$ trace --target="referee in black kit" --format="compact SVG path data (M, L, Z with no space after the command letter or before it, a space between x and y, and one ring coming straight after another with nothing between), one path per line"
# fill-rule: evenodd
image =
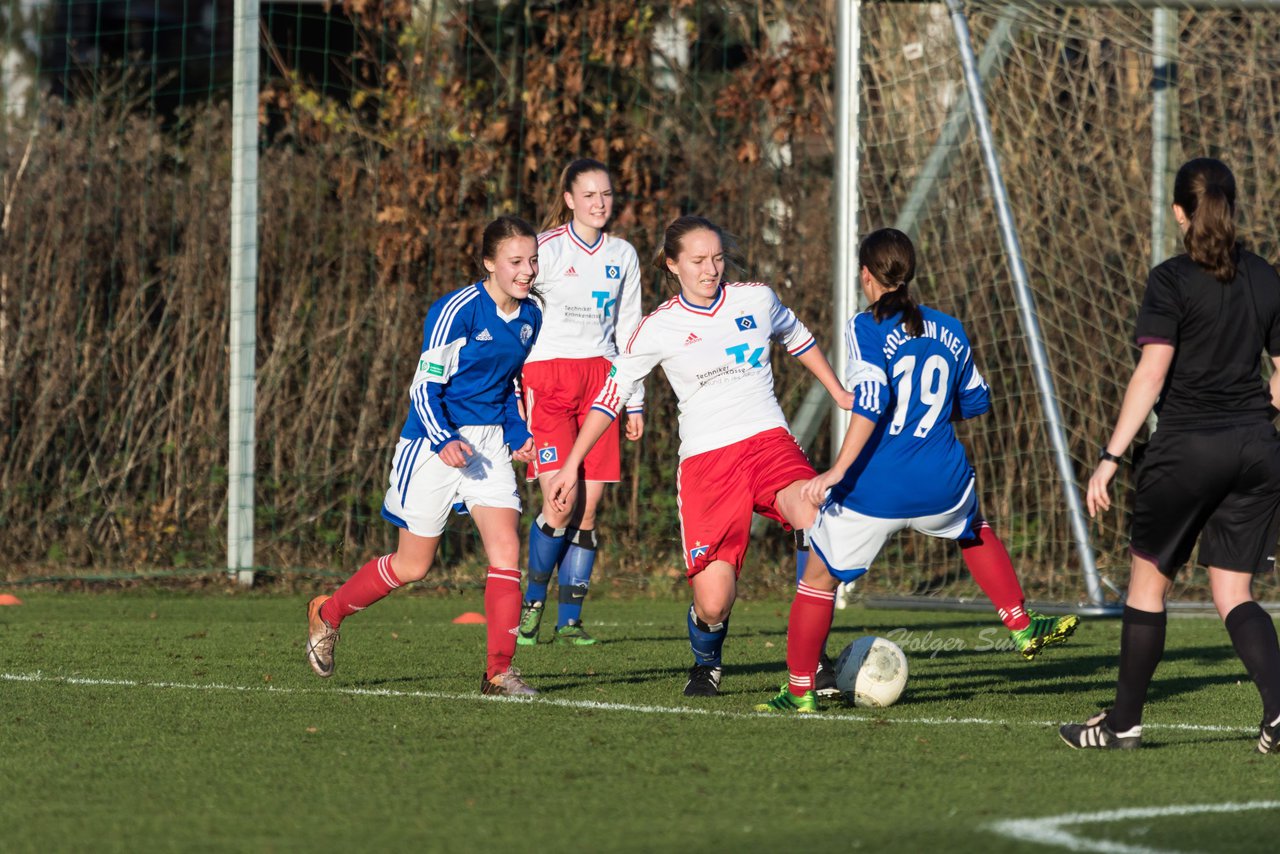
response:
M1134 335L1142 354L1128 385L1115 428L1088 483L1087 504L1091 516L1110 507L1109 486L1120 462L1153 406L1159 414L1158 427L1138 468L1131 534L1131 572L1122 625L1115 705L1082 724L1062 725L1059 735L1073 748L1137 748L1141 743L1141 718L1147 690L1164 650L1166 631L1165 600L1173 580L1199 540L1199 562L1208 565L1213 601L1236 651L1261 694L1263 709L1257 752L1280 753L1280 646L1272 619L1251 597L1252 575L1273 570L1280 519L1280 438L1270 420L1280 406L1280 276L1267 262L1237 245L1234 221L1236 186L1232 172L1219 160L1199 157L1184 164L1175 177L1173 213L1182 231L1186 251L1150 271ZM1277 368L1268 387L1260 376L1260 352L1265 350Z

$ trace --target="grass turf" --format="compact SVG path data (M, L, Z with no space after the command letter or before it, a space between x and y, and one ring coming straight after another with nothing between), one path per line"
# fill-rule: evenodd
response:
M589 601L587 626L606 642L592 648L521 647L516 662L545 698L531 703L479 698L485 629L450 623L462 611L482 609L479 597L396 596L345 623L334 678L319 681L303 661L303 598L128 593L103 595L33 594L23 606L0 609L1 826L6 851L95 850L199 850L203 851L577 849L596 851L764 851L813 845L882 850L1021 851L1060 831L1091 842L1153 850L1270 851L1280 807L1275 783L1280 757L1252 754L1260 705L1216 618L1174 618L1147 714L1144 748L1133 752L1076 752L1059 743L1053 724L1081 719L1111 700L1119 624L1085 619L1072 642L1027 664L1006 648L993 617L852 609L837 613L830 652L862 634L890 636L905 648L913 672L903 701L886 710L848 709L829 703L817 718L759 716L751 710L782 682L787 602L743 601L735 608L721 698L694 701L681 696L688 660L683 604L672 601ZM997 822L1126 809L1254 803L1237 812L1092 817L1057 829L1041 820L998 833Z

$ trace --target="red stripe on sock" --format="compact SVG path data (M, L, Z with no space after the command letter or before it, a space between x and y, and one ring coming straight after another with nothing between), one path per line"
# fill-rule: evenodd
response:
M812 687L820 655L831 627L834 608L834 591L829 593L800 584L789 615L787 642L787 666L790 674L789 689L793 695L801 696Z
M486 619L487 649L486 677L490 677L508 670L515 652L517 627L519 622L521 599L520 570L516 569L489 567L484 594L484 603Z
M401 585L391 566L392 555L385 555L366 563L321 606L321 617L335 630L345 618L379 601Z
M1014 630L1025 628L1030 622L1023 609L1024 595L1006 548L989 526L984 523L978 530L978 536L973 540L962 543L962 557L973 578L992 602L1007 628Z

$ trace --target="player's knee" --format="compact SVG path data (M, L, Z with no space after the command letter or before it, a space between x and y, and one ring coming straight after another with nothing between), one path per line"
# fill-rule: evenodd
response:
M392 557L392 571L401 584L413 583L422 580L429 571L431 564L431 559L412 555L406 555L402 551Z

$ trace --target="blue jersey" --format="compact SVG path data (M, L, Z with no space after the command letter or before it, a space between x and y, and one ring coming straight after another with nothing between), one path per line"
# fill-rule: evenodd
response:
M989 388L973 364L972 350L962 325L957 319L922 305L924 335L912 338L901 324L901 314L877 323L870 310L855 315L846 326L846 340L849 356L846 380L855 397L853 412L877 423L872 436L841 482L831 490L830 498L862 514L882 518L910 518L941 513L956 507L969 489L975 475L950 421L978 416L990 410Z
M437 453L450 441L460 439L459 426L501 425L509 449L517 450L532 436L519 412L514 382L542 326L542 313L532 299L523 299L513 315L502 314L481 281L448 294L430 305L424 324L424 340L410 391L411 407L400 437L409 440L426 438L432 451Z

